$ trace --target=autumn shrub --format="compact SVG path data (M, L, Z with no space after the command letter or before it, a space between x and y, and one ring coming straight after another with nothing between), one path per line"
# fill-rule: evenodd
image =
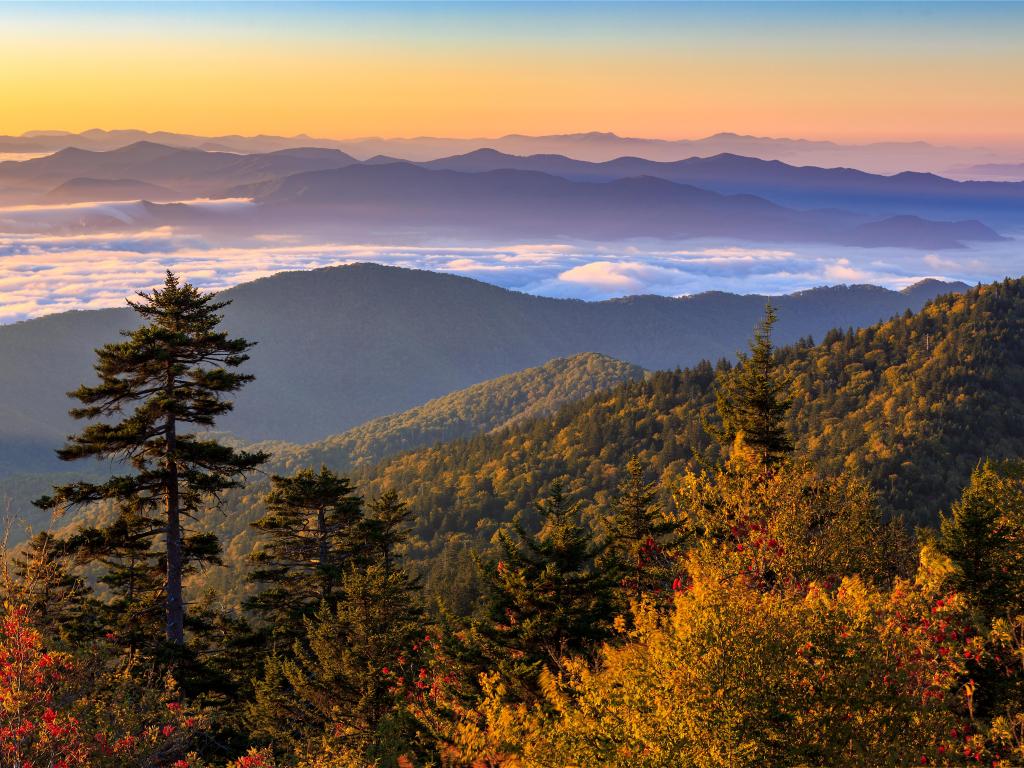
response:
M136 685L122 667L120 675L108 663L103 643L98 643L87 658L48 650L42 635L32 624L26 607L5 604L0 615L0 765L24 768L119 768L167 765L186 753L189 741L204 726L204 720L187 709L173 696L173 688L153 689Z

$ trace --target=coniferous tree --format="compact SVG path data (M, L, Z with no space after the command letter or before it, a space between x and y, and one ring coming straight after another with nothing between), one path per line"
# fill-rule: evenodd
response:
M163 286L128 302L145 323L141 328L123 333L127 340L99 348L95 368L101 383L81 387L70 394L84 405L71 411L73 417L92 420L122 417L120 421L91 423L58 452L60 459L109 458L129 464L133 472L113 477L105 483L78 482L56 488L54 494L36 502L47 510L109 499L152 521L151 534L162 537L165 554L165 635L170 644L185 644L185 608L181 586L185 563L185 531L183 520L225 489L239 487L245 474L267 459L264 453L239 451L182 429L211 426L233 407L227 397L253 378L230 370L246 362L252 342L232 338L218 328L223 316L217 313L229 302L219 302L168 272Z
M628 462L625 478L620 482L618 494L613 503L612 514L608 522L612 554L622 576L620 584L625 595L629 600L638 601L645 595L667 589L673 580L674 572L673 548L678 545L679 523L664 517L659 499L659 487L657 482L646 482L644 478L644 464L635 457Z
M607 636L612 622L615 569L602 557L608 546L598 541L580 517L580 504L568 502L559 481L553 483L546 498L536 504L542 523L539 533L530 535L519 523L500 532L501 560L477 562L489 599L486 618L476 623L480 654L490 668L501 675L513 696L526 700L539 697L541 672L545 669L556 670L563 657L588 654Z
M958 567L954 581L956 588L965 593L987 621L1014 609L1024 609L1024 481L1018 476L1021 468L1000 467L992 462L985 462L976 468L960 499L952 505L951 513L941 520L940 548Z
M267 538L251 559L258 565L249 580L264 586L263 592L246 602L246 607L259 615L276 639L275 645L287 647L302 634L302 618L314 615L322 602L332 606L337 602L345 564L358 553L360 542L358 529L362 513L362 498L356 495L350 481L323 466L319 473L307 468L290 477L273 476L271 492L266 497L267 513L252 525Z
M363 519L364 539L369 546L370 558L380 563L388 573L393 569L397 549L408 539L409 531L408 526L412 513L405 501L401 499L395 490L387 490L368 504L369 511Z
M719 380L716 395L718 413L722 423L718 436L723 445L730 446L738 441L766 467L773 466L793 452L793 443L786 426L785 419L792 401L790 381L780 374L776 351L771 340L771 333L777 318L774 308L768 303L763 319L756 328L749 355L740 355L739 364Z
M335 604L322 601L314 616L303 618L303 637L295 643L291 657L270 657L247 715L255 732L280 747L299 749L326 741L343 754L358 754L370 761L376 758L393 760L410 744L412 724L400 703L399 689L416 681L402 678L400 671L417 638L422 636L424 617L418 594L420 584L402 565L394 548L405 538L404 525L409 515L403 502L390 492L368 504L371 511L358 527L362 534L358 557L351 557L342 567L342 576Z
M82 576L74 572L74 559L67 542L47 532L41 532L33 537L13 561L13 586L17 593L17 601L29 610L37 627L50 637L72 643L97 634L97 616L99 604L95 599L92 588Z
M81 566L98 566L102 570L96 581L107 593L108 599L98 606L95 615L122 646L133 652L143 650L150 654L155 653L160 630L165 617L166 550L157 546L156 538L162 533L162 522L145 513L125 508L110 525L86 528L69 537L65 548ZM184 533L181 541L182 575L186 576L203 566L220 564L220 547L215 535L204 533Z

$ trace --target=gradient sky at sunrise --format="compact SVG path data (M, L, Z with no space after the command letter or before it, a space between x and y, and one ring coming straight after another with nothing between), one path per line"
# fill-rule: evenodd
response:
M349 4L70 4L0 5L0 133L16 134L33 129L135 128L208 134L299 133L328 137L443 135L466 136L605 130L635 136L694 138L720 131L841 140L916 139L994 144L1019 141L1024 115L1024 4L938 3L643 4L587 3Z

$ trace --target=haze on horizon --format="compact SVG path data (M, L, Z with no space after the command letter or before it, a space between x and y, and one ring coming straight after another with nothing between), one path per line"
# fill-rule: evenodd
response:
M647 138L696 138L724 131L755 135L857 142L923 140L950 144L1023 145L1024 99L1014 98L1024 77L1024 5L1003 3L879 4L872 3L716 4L527 3L267 4L49 4L5 6L0 45L0 96L5 106L0 133L15 134L41 129L134 128L200 134L306 134L330 138L421 136L481 137L602 131Z

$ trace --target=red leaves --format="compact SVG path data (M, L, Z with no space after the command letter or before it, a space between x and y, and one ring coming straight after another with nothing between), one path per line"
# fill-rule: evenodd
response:
M87 768L131 764L151 764L146 756L164 750L167 745L162 742L178 731L178 725L170 723L146 729L141 733L114 737L104 731L90 732L81 717L86 710L73 709L65 702L76 702L76 707L89 700L89 690L81 688L77 665L70 655L44 651L42 637L32 625L25 608L5 606L7 612L0 621L0 766L36 766L40 768ZM165 705L171 714L180 716L182 708L176 701ZM192 722L191 727L199 723L193 718L186 718ZM114 763L104 759L117 755Z

